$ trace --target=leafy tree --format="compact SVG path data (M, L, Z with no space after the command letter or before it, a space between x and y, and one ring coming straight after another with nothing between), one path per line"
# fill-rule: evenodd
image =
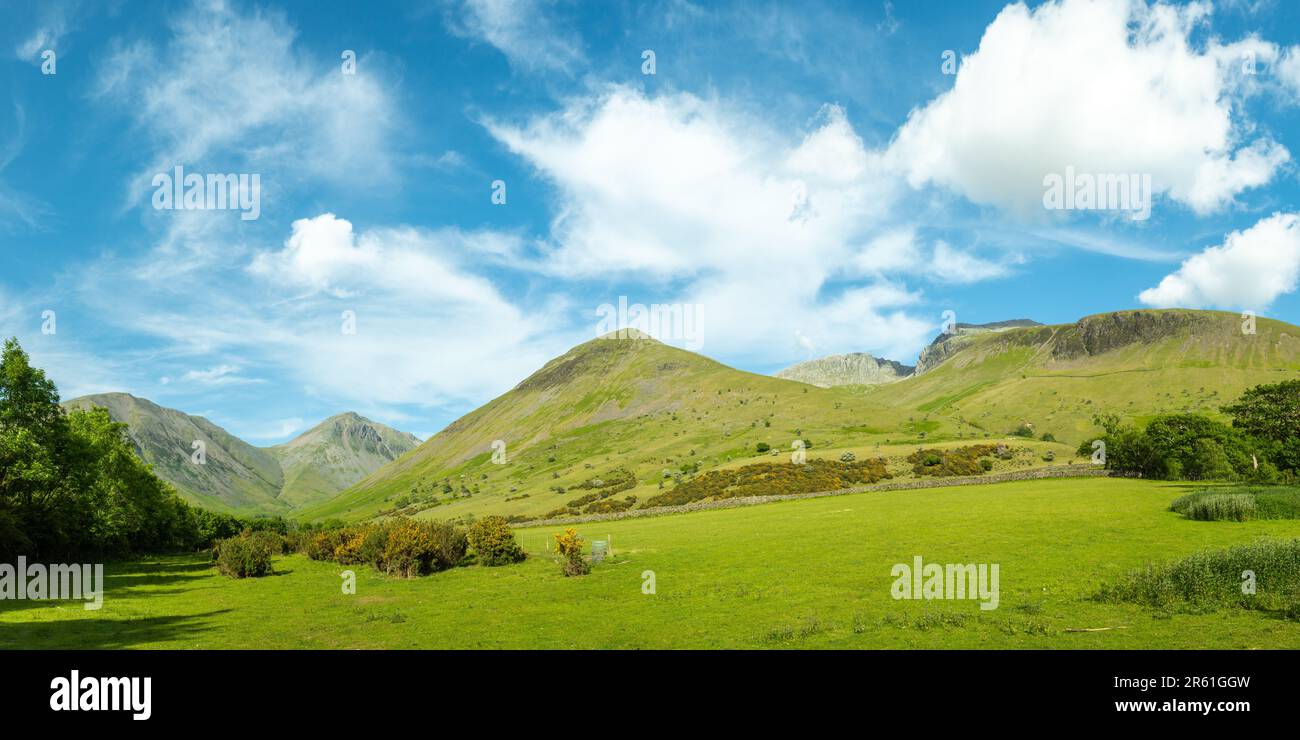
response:
M1291 380L1274 384L1257 386L1248 390L1234 403L1225 406L1221 409L1232 418L1234 428L1263 442L1268 455L1279 468L1300 471L1300 380Z
M166 550L210 544L217 534L207 515L189 507L139 459L125 434L125 425L113 422L105 409L95 409L64 414L55 385L31 361L15 339L9 339L0 355L0 557L9 558L19 555L50 558L88 553L119 555L135 550Z

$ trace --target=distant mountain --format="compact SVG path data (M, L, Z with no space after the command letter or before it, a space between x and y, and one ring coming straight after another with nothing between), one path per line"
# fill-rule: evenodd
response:
M279 461L285 479L279 497L281 501L295 507L326 499L419 445L420 441L414 435L399 431L349 412L332 417L287 443L266 449Z
M787 379L822 387L857 385L874 385L893 382L912 375L915 368L892 360L876 358L868 353L850 353L852 354L832 355L798 363L775 374L775 377Z
M290 507L278 498L284 479L279 461L268 451L252 446L202 417L189 415L125 393L107 393L79 397L63 403L65 408L105 407L113 419L127 424L127 433L141 458L152 466L156 474L174 485L184 498L195 504L223 512L255 513L282 513ZM205 460L202 465L192 461L196 442L203 443Z
M952 331L946 331L937 336L920 354L915 369L915 374L919 375L929 371L966 346L972 338L984 334L1019 328L1042 326L1039 322L1027 319L1017 319L983 324L957 323Z
M64 402L64 408L105 407L114 420L127 424L127 433L140 457L152 466L157 475L172 484L187 501L213 510L241 514L286 514L298 507L325 500L420 444L417 438L349 412L332 417L287 443L267 448L252 446L202 417L192 416L122 392L83 396ZM193 460L196 441L203 443L205 460L201 465Z

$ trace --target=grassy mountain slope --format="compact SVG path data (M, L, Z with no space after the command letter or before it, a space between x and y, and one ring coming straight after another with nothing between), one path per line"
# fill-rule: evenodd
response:
M413 504L424 517L449 518L473 512L541 516L599 488L595 482L633 478L626 494L642 501L658 492L665 475L699 463L699 470L786 459L794 438L810 440L809 458L839 456L844 451L887 458L894 473L909 469L902 459L919 445L957 446L974 440L1003 439L1026 422L1039 434L1050 431L1062 444L1019 441L1017 465L1040 464L1038 456L1051 449L1059 462L1067 462L1075 445L1096 433L1092 420L1096 413L1111 412L1139 421L1159 413L1190 411L1212 414L1251 385L1294 378L1300 370L1300 327L1259 318L1255 335L1242 334L1240 317L1228 313L1172 310L1119 312L1084 318L1073 324L1043 326L1024 321L963 333L925 373L884 385L822 388L739 371L703 357L647 339L602 338L583 344L554 360L507 393L462 418L401 459L377 471L337 497L301 511L305 518L361 519ZM492 441L506 441L506 464L491 463ZM759 442L771 444L771 453L756 453Z
M66 408L105 407L113 419L128 424L127 433L141 458L152 466L155 473L175 486L180 494L190 502L213 510L231 513L266 513L287 511L288 506L278 498L283 479L280 465L274 456L235 437L206 419L185 414L124 393L108 393L80 397L63 403ZM196 440L205 444L206 463L192 463L193 444Z
M702 469L756 457L756 445L762 441L786 456L795 438L808 438L817 449L835 440L863 440L906 425L900 415L843 388L822 388L736 370L704 357L645 338L606 338L591 340L554 359L510 391L454 422L408 455L373 474L331 501L303 510L303 516L363 518L400 503L407 496L443 501L434 514L440 517L487 511L539 515L588 490L574 487L631 473L637 481L630 493L643 498L656 492L664 470L698 462ZM491 462L493 441L506 442L506 464Z
M866 389L867 396L880 403L942 419L963 431L1003 433L1026 422L1039 431L1076 443L1096 431L1091 419L1098 413L1113 413L1140 421L1159 413L1192 412L1220 416L1219 408L1253 385L1292 379L1300 372L1300 327L1268 319L1258 319L1255 335L1242 333L1242 319L1235 314L1209 311L1162 310L1118 312L1089 316L1073 324L1025 327L964 337L962 346L927 372L883 388Z
M350 411L330 418L287 443L266 449L278 460L283 472L284 482L278 498L289 506L298 507L330 497L419 445L419 440L415 436L366 419Z

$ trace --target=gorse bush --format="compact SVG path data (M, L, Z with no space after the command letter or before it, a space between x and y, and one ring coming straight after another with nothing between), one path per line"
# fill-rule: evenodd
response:
M346 565L366 564L385 574L413 577L454 567L464 559L468 546L466 534L451 523L403 519L321 531L303 542L303 553L314 560L331 561Z
M282 542L278 535L271 533L254 533L250 532L221 540L214 545L213 555L216 566L222 574L236 578L261 577L272 573L272 557L278 550Z
M868 484L892 477L886 468L885 461L879 458L855 462L845 462L811 458L804 464L764 462L748 465L738 468L706 471L687 481L680 483L670 490L647 499L641 508L680 505L709 499L718 500L737 497L810 493L837 490L859 485Z
M566 577L571 576L584 575L590 572L591 567L583 555L583 540L579 537L574 529L570 528L554 535L558 553L561 559L562 571Z
M467 531L467 540L474 551L478 562L487 566L496 566L516 563L525 559L526 555L516 540L513 530L503 516L489 516L475 522Z
M1225 550L1201 552L1172 563L1152 566L1131 572L1115 583L1104 586L1094 597L1098 600L1108 602L1128 602L1166 609L1177 607L1208 608L1227 606L1272 610L1294 609L1300 601L1300 539L1290 540L1262 540L1250 545L1233 547ZM1253 589L1248 587L1247 572L1254 575Z
M997 446L988 444L979 444L950 449L920 449L910 454L906 459L913 464L913 472L919 475L928 475L941 477L952 476L968 476L979 475L992 469L992 462L985 459L999 452Z

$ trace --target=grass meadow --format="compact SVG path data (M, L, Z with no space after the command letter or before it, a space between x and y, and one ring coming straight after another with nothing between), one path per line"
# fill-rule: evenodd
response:
M1300 625L1279 611L1215 608L1159 610L1137 604L1100 602L1092 598L1101 587L1140 567L1269 537L1300 538L1298 520L1194 521L1169 510L1170 502L1190 490L1187 484L1092 477L848 495L578 526L587 541L611 537L615 555L584 577L565 578L545 547L555 527L516 530L531 558L522 564L495 568L464 567L415 579L389 578L357 565L357 594L342 594L339 566L292 554L276 558L274 577L236 580L217 575L204 555L172 556L109 564L103 610L86 612L78 602L0 602L0 648L318 648L341 649L476 648L1224 648L1300 648ZM896 600L890 596L891 568L918 555L933 563L997 563L1000 567L1000 608L981 612L978 601ZM643 572L654 571L656 594L643 594Z

